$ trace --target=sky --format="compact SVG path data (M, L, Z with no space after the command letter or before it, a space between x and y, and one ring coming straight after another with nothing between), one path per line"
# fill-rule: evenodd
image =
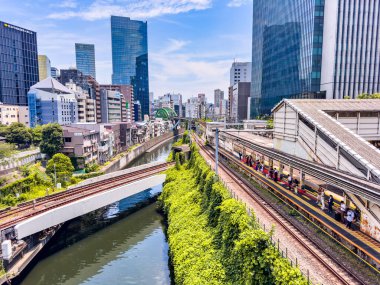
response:
M97 82L102 83L111 83L112 67L111 42L110 15L125 16L135 20L148 21L148 43L150 91L154 93L155 98L169 92L181 93L185 99L195 96L199 93L205 93L209 101L213 101L213 90L220 88L227 94L229 83L229 71L233 61L251 61L252 0L60 0L0 0L0 20L37 32L38 53L47 55L50 59L52 66L59 68L75 67L75 43L84 43L95 44Z

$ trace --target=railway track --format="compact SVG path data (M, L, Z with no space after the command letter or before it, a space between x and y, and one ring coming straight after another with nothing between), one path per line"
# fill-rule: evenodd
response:
M319 262L341 284L349 285L350 284L366 284L348 269L338 264L317 245L301 232L292 224L287 220L284 221L284 217L279 213L277 209L273 207L260 196L258 194L249 183L235 174L221 161L219 164L219 168L223 170L234 182L240 186L247 195L255 201L257 205L271 217L280 226L291 236L295 239L295 241L299 244ZM214 154L203 145L202 141L196 138L195 140L200 148L214 161Z
M326 182L341 188L350 193L358 195L371 201L380 202L380 187L378 184L361 177L350 174L326 165L316 164L315 162L311 162L279 151L253 143L230 133L223 132L223 134L237 141L242 145L258 152L266 156L282 162L285 164L290 165L297 169L302 169L307 174Z
M81 186L62 192L39 199L36 203L28 203L24 204L19 207L0 213L0 231L11 227L24 220L36 215L58 207L62 206L98 193L103 192L122 185L126 183L130 183L150 176L159 172L166 170L168 166L172 165L174 163L164 163L162 164L139 170L129 173L95 182L92 184Z

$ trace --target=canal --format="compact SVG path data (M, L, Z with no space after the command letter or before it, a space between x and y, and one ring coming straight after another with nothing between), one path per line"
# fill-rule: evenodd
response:
M141 285L170 284L170 277L168 247L164 232L163 217L157 213L153 197L162 190L162 184L153 188L76 219L65 224L51 242L38 262L20 284L25 285L51 285L59 284L72 285L137 284ZM156 161L165 161L170 151L173 141L161 145L158 149L145 154L128 166L130 167Z

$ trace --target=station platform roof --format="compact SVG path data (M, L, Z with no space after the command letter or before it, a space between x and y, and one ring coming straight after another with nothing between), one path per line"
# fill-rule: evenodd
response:
M274 112L285 104L301 115L312 124L353 157L362 164L367 166L368 169L380 179L380 150L367 141L362 137L349 129L329 114L333 112L376 112L380 114L380 100L376 99L350 100L329 100L295 99L284 99L271 110Z

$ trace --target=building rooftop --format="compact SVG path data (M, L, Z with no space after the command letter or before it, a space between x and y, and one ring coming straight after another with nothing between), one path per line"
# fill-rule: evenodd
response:
M31 90L36 89L53 93L60 94L74 94L73 91L72 91L63 85L55 79L51 77L47 77L47 78L41 81L30 87Z
M323 100L301 99L295 99L293 100L285 99L274 107L272 113L284 104L286 104L302 115L307 120L328 136L332 140L363 164L380 175L380 151L370 143L363 138L352 131L339 122L333 117L328 114L328 112L338 111L363 112L380 112L380 99L354 100Z
M84 135L95 133L99 132L95 130L90 130L82 128L70 126L71 125L65 125L63 126L62 127L63 131L67 131L71 133L79 133L79 132L83 134Z

